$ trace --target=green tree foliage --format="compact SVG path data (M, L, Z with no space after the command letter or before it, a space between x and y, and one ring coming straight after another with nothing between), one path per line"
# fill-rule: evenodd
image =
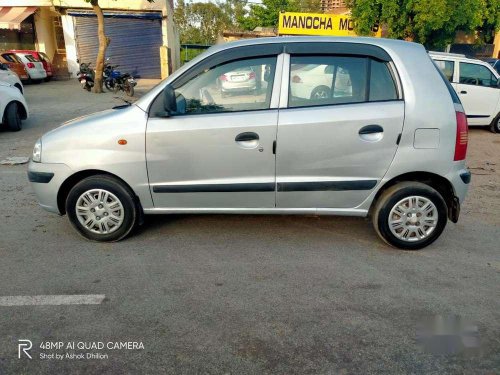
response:
M492 31L500 29L500 0L347 0L347 6L351 8L352 15L357 24L357 33L364 35L368 35L372 26L378 22L387 26L389 37L416 41L425 45L429 48L441 48L452 42L458 29L465 32L484 31L479 34L482 41L489 42L492 36Z
M247 30L252 30L256 27L260 26L277 28L278 26L280 12L311 12L316 13L321 11L320 0L262 0L262 4L251 4L248 16L240 20L241 26Z
M181 43L202 44L211 44L215 43L218 37L225 30L230 30L235 31L240 29L238 20L244 17L246 12L245 7L245 2L241 0L228 0L224 2L215 3L209 2L186 2L183 0L178 0L174 14L174 18L178 29L179 27Z

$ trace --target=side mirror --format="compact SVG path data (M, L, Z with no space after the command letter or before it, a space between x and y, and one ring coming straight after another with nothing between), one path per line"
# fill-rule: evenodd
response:
M177 112L177 104L175 92L174 88L170 85L166 85L164 89L164 109L167 115Z
M8 66L5 64L4 63L0 63L0 70L8 70Z

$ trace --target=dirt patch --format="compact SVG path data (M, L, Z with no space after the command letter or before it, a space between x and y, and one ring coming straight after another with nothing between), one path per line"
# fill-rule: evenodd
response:
M467 158L467 164L471 171L472 175L472 180L470 189L462 209L462 214L471 216L478 220L500 226L500 183L500 135L492 133L484 129L476 128L471 128L469 132L469 144Z

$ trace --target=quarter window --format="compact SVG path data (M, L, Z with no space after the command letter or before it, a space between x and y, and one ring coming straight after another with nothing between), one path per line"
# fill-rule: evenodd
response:
M497 79L489 69L484 66L476 64L470 63L460 63L460 78L459 83L464 84L475 85L489 87L497 87Z
M200 114L268 109L270 105L276 62L276 57L258 58L234 61L220 65L204 71L180 87L175 89L177 100L177 114Z
M435 62L438 67L443 73L448 80L449 82L453 82L454 67L454 63L453 61L441 60L435 60Z
M356 103L371 101L397 100L397 93L393 78L386 63L363 57L331 56L292 56L290 68L289 107L298 107L320 105L326 105Z

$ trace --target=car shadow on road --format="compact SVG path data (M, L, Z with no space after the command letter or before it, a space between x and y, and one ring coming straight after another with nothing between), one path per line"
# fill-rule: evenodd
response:
M383 250L393 250L378 238L369 220L361 218L328 216L300 215L230 215L196 214L183 215L179 214L170 215L149 215L145 217L144 224L139 227L133 236L137 236L141 241L153 236L191 236L215 241L230 237L239 241L244 241L254 237L260 242L273 242L278 238L291 244L309 246L315 241L324 241L341 246L350 246L354 245L374 247Z

